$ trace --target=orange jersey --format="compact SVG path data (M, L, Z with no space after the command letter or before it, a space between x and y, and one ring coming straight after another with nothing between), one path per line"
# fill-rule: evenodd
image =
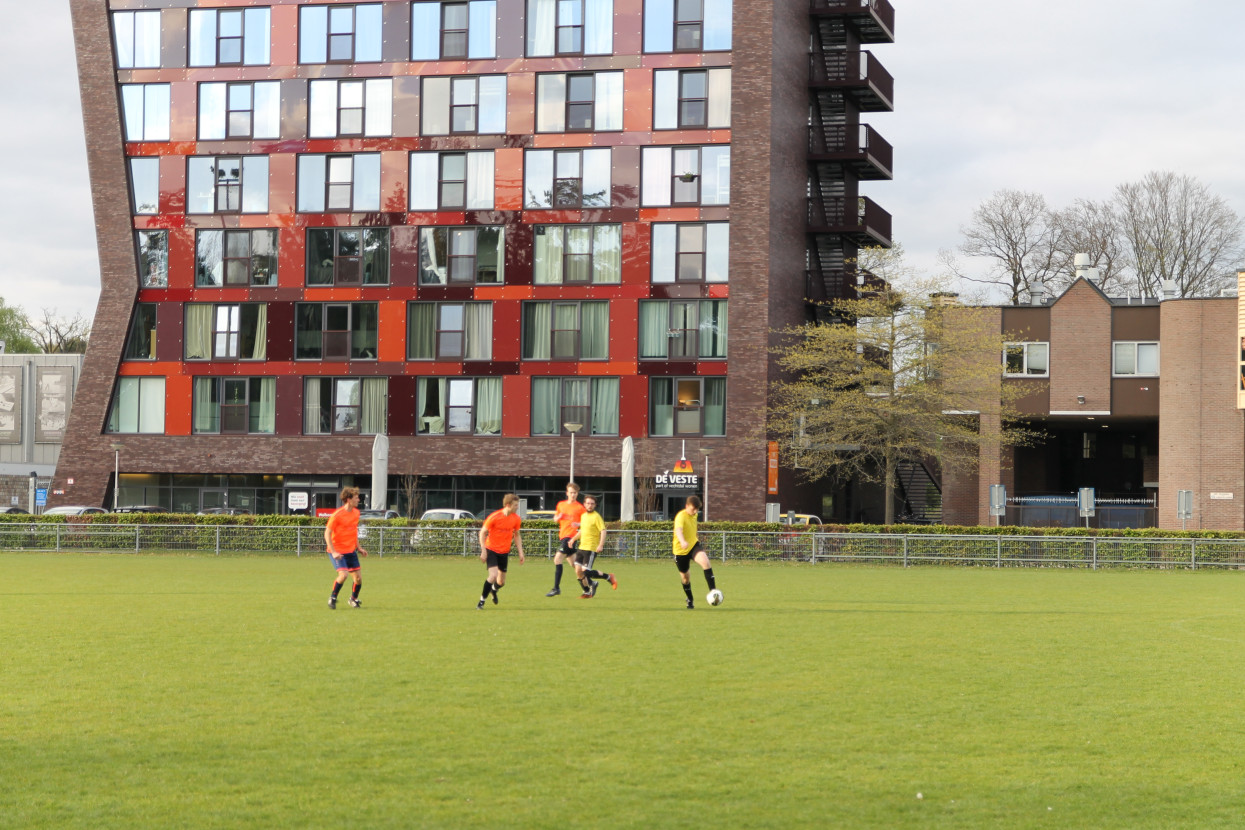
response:
M559 539L565 539L573 537L578 530L577 526L585 510L585 506L577 501L565 500L557 503L555 517L559 523Z
M507 516L503 510L496 510L486 519L483 526L486 532L486 544L489 549L497 553L510 553L514 533L520 529L521 519L517 513L513 513Z
M334 552L338 554L351 553L356 551L358 547L358 527L360 516L359 510L343 505L331 515L327 523Z

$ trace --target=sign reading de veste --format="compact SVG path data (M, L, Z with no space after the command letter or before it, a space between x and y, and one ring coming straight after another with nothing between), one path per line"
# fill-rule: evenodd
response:
M700 489L700 477L694 473L679 473L667 471L659 474L655 478L655 486L658 491L687 491Z

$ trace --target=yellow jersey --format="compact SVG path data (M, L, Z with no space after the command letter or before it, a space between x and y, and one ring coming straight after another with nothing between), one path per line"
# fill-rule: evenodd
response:
M685 555L698 542L697 531L697 515L689 513L684 509L679 511L674 521L675 534L673 538L673 549L674 555ZM679 540L677 531L681 529L688 547L685 550Z
M605 531L605 524L599 512L583 512L580 518L580 535L578 544L580 549L586 551L595 551L598 546Z

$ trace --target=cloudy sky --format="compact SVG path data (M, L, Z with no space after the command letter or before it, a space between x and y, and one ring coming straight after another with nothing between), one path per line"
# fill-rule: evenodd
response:
M1153 169L1194 175L1245 215L1245 52L1239 44L1245 21L1243 0L936 0L895 0L897 43L872 49L896 81L896 111L867 118L895 148L895 181L867 184L863 192L894 215L894 233L917 268L936 272L938 249L955 247L974 207L1001 188L1041 192L1054 207L1079 197L1103 199L1120 183L1137 180ZM63 315L92 314L98 293L98 277L68 3L55 1L9 5L0 35L0 72L6 80L0 96L0 151L8 161L0 171L0 241L6 254L0 262L0 297L35 314L47 307Z

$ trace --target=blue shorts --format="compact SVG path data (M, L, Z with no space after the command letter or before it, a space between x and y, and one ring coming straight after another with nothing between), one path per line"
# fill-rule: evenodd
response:
M361 568L357 552L349 553L335 556L331 555L330 556L337 571L358 572Z

